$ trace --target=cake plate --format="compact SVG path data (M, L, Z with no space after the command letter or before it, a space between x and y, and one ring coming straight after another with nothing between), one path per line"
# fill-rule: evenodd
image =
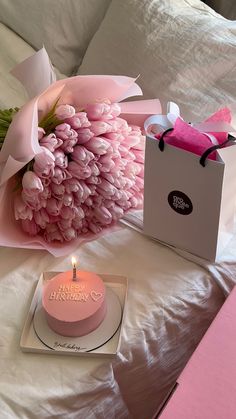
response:
M104 274L98 274L103 280L107 290L107 314L104 320L96 330L82 337L65 337L57 334L49 328L41 303L42 295L42 289L46 281L48 281L60 272L44 272L40 277L36 287L29 311L24 326L20 342L20 346L23 352L33 352L63 355L88 356L114 356L119 352L121 332L123 324L125 311L125 305L127 297L127 290L128 282L127 278L123 276Z

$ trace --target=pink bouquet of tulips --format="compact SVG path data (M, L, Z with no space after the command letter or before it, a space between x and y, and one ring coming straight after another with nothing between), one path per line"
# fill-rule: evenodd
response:
M1 170L1 188L0 192L3 204L0 213L0 244L8 246L45 249L58 256L69 252L82 241L96 237L98 233L113 225L129 210L142 207L143 195L144 137L142 133L144 119L151 114L160 113L159 100L148 101L120 102L128 97L141 94L141 90L132 78L119 76L77 76L55 82L49 60L44 48L18 67L13 73L25 84L31 99L22 108L0 111L0 140L2 145L0 154ZM26 69L36 76L40 65L48 75L42 87L26 77Z

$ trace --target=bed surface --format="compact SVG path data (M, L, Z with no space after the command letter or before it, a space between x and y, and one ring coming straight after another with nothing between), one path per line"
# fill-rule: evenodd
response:
M95 241L89 242L77 250L75 254L80 261L80 267L91 271L123 275L129 277L129 286L126 315L123 328L120 352L115 359L84 358L54 355L22 353L19 346L20 337L36 283L42 271L67 270L70 265L70 257L57 259L43 251L35 251L0 248L1 273L0 288L1 303L0 310L1 331L0 344L1 348L0 369L0 409L4 418L46 418L50 417L113 418L144 418L151 417L176 379L224 300L224 295L213 275L204 268L184 258L168 248L143 236L130 228L122 226L119 230L107 234ZM219 276L224 277L223 272L216 268Z

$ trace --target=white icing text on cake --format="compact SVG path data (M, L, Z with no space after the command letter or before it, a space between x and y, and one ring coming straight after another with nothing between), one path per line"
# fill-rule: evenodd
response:
M86 302L88 301L89 297L91 297L92 301L96 302L101 299L103 295L101 292L97 292L94 290L92 290L88 293L85 292L85 285L77 284L73 284L69 285L60 285L58 289L58 290L50 292L49 296L49 300L64 301Z

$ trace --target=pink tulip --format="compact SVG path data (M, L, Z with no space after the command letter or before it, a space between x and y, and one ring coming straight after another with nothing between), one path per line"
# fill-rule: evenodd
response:
M84 202L84 204L88 206L89 207L93 205L93 199L90 197L88 197Z
M92 131L88 128L82 128L77 130L78 136L78 144L84 144L88 142L94 135Z
M107 153L99 158L100 167L100 171L103 172L107 172L109 173L115 167L115 163L113 159L113 154Z
M64 219L73 219L75 217L75 213L72 207L67 206L63 206L61 209L60 214L61 218Z
M62 207L62 202L54 198L50 198L49 200L48 198L46 209L49 215L55 216L59 215Z
M73 196L72 194L65 193L62 198L63 205L68 206L72 206L74 201Z
M91 124L88 119L87 116L86 112L77 112L79 113L75 113L75 115L65 121L72 127L72 128L76 130L80 128L86 128L90 126Z
M77 139L78 135L76 131L72 129L70 125L66 123L64 123L57 125L57 127L55 129L55 135L64 141L68 139L72 139L77 141Z
M25 193L24 190L22 190L21 195L22 199L28 207L32 209L37 211L38 210L42 207L41 203L41 199L40 201L39 196L35 195L31 196Z
M139 165L139 171L138 175L141 177L144 177L144 165Z
M83 207L74 207L73 210L74 210L75 218L78 219L82 220L85 216L84 212L82 208Z
M68 159L64 152L62 150L58 149L59 150L55 150L54 154L55 160L55 166L57 166L63 169L67 168L68 164Z
M55 162L55 158L52 152L51 152L45 147L41 147L42 151L42 152L34 156L34 164L33 168L35 173L40 177L45 178L51 176L53 176L54 172Z
M72 138L68 138L64 139L63 143L60 148L66 153L69 154L69 153L73 153L74 149L74 147L77 143L78 140L77 137L70 137Z
M121 108L119 104L117 103L112 103L111 106L111 114L114 118L119 116L121 112Z
M83 220L82 222L82 226L80 232L81 230L81 234L85 234L88 233L89 229L88 226L88 222L89 224L88 220Z
M83 194L82 199L83 203L92 193L92 185L88 185L83 181L81 179L80 183L83 189Z
M63 185L65 188L66 193L76 192L81 188L82 190L82 188L79 183L77 179L72 177L73 178L67 179L63 182Z
M72 226L77 232L77 234L81 232L83 225L83 221L75 218L75 219L72 220Z
M102 118L106 119L111 119L113 117L108 115L110 115L110 108L111 110L110 104L103 102L100 103L92 103L87 105L86 110L89 120L101 120ZM108 117L106 118L106 114Z
M29 219L27 220L32 220L33 216L33 212L31 208L28 207L27 203L25 203L20 195L17 195L14 199L14 211L15 219L17 220L21 219L24 220Z
M106 138L113 141L117 141L118 143L122 142L127 138L120 132L107 132L109 133L105 133L104 136Z
M75 114L75 108L73 106L66 104L64 105L60 105L56 107L55 113L56 117L60 120L65 120L66 118L70 118L74 116Z
M127 135L131 132L131 128L128 125L127 121L121 118L116 118L113 120L109 121L110 126L111 124L111 128L110 132L119 132L123 134L123 135Z
M88 224L88 227L91 232L95 234L99 234L102 230L103 229L102 226L99 225L94 223L95 222L90 221Z
M90 176L90 177L86 179L87 184L99 185L101 183L101 179L99 177L95 176L91 175L93 176Z
M61 200L63 197L66 189L64 185L63 184L59 184L59 185L55 183L52 182L51 185L51 193L52 197L57 198L55 199Z
M64 181L72 177L72 176L69 171L65 169L66 170L59 168L61 167L55 167L54 172L54 174L51 179L53 183L60 184Z
M104 138L102 137L93 137L86 143L86 147L93 153L96 154L101 155L105 154L110 146L109 142Z
M92 197L96 192L96 185L91 184L90 183L89 188L91 192Z
M77 237L76 230L72 227L68 228L67 230L63 230L61 233L65 241L69 241L73 240Z
M121 110L120 106L116 103L111 104L111 103L107 101L107 102L94 103L87 105L86 109L88 116L89 120L109 120L119 115L121 111Z
M74 153L73 151L72 159L76 162L81 163L81 162L85 165L89 164L89 162L93 160L95 156L94 155L91 151L89 151L86 147L79 145L74 148Z
M126 167L128 163L126 159L125 159L118 158L114 159L115 166L113 170L113 167L111 171L112 174L116 173L117 174L119 172L123 171Z
M138 150L134 149L132 150L135 157L135 161L139 163L142 163L143 165L144 161L144 152L142 150Z
M100 195L97 194L97 191L95 196L93 196L93 199L94 205L99 206L103 205L102 204L103 201L104 203L104 198Z
M71 161L68 165L68 170L72 177L79 179L85 179L91 176L91 170L89 166L82 167L77 163L75 161Z
M66 230L72 226L72 219L59 219L61 220L57 222L59 223L57 223L59 228L61 231Z
M63 143L63 142L59 137L58 139L54 133L52 133L46 136L43 136L40 140L40 144L41 146L46 148L53 153L54 152L56 148L60 147Z
M45 229L47 224L49 223L49 216L47 212L44 208L43 208L38 211L35 211L34 214L34 220L37 225L42 229Z
M22 219L24 220L21 220L22 230L31 236L33 236L37 235L40 230L39 226L37 226L34 220L25 219L26 220Z
M103 178L99 186L100 188L101 189L102 189L110 194L110 196L114 195L114 194L116 190L116 189L110 182Z
M125 145L121 144L120 143L119 150L120 154L122 158L126 158L128 155L129 150L128 147L127 149Z
M134 184L133 189L134 190L135 190L139 191L144 189L144 179L139 177L138 175L136 178L135 186Z
M91 124L90 129L96 137L97 136L113 131L112 130L112 128L110 124L104 121L98 120L100 121L92 121Z
M139 204L139 200L134 196L132 196L129 201L130 201L130 203L132 206L132 208L137 208Z
M106 173L102 172L102 178L106 179L106 180L112 184L114 184L115 179L114 175L113 175L110 173Z
M140 173L140 165L134 162L129 162L126 166L124 170L124 174L129 178L131 179Z
M138 208L142 208L143 204L143 193L135 193L137 194L133 195L134 196L130 198L131 205L134 197L135 198L137 202L137 206Z
M75 201L76 206L79 207L79 205L80 205L83 198L84 192L84 188L81 183L81 181L77 180L77 189L76 191L72 191L74 192L73 194Z
M124 182L124 186L122 186L126 188L124 189L128 189L132 188L135 182L135 180L132 180L126 177L124 177L122 178Z
M32 196L38 195L39 193L43 191L43 185L41 179L32 171L28 171L24 173L22 180L22 186L25 194Z
M141 135L140 134L140 139L139 143L138 143L134 146L133 147L134 149L144 151L145 149L145 143L146 139L145 136Z
M50 225L47 225L46 230L44 233L44 237L47 242L58 241L62 243L64 240L64 239L57 225L52 224L48 224Z
M131 134L126 137L124 142L126 147L130 147L128 148L134 147L140 143L140 135L135 135L135 134L133 131Z
M115 187L119 189L124 188L126 181L125 183L125 178L122 176L118 177L117 176L114 180L114 183L113 183Z
M91 174L94 176L99 176L100 172L98 165L98 164L93 161L89 164L89 166L91 170Z
M103 199L102 204L103 205L97 205L100 206L104 205L107 209L109 209L110 212L112 207L113 209L115 205L115 201L111 199Z
M112 206L114 207L109 208L109 210L111 214L114 221L117 221L122 218L124 214L124 211L120 206L116 205Z
M122 192L124 192L120 190L116 188L115 187L115 192L113 196L112 197L113 200L115 201L119 201L122 197Z
M112 221L112 216L108 209L106 207L102 206L103 207L95 207L94 210L94 214L97 220L101 223L106 225L111 223Z
M117 200L117 204L125 211L129 210L131 208L132 204L128 201L124 199L119 199L121 200Z

